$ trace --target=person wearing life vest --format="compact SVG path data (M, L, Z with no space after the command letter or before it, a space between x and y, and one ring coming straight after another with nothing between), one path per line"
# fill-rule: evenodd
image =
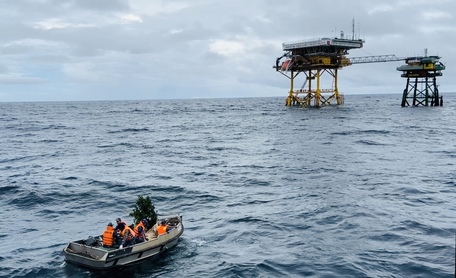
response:
M134 231L136 235L136 243L144 242L146 240L146 236L145 233L146 229L145 225L147 224L147 220L146 219L142 219L135 227Z
M113 225L110 221L107 226L106 229L103 234L102 237L103 246L108 247L112 247L114 244L114 237L113 239L114 231Z
M168 225L167 225L165 220L162 220L160 224L157 228L157 235L159 236L164 234L168 232Z
M122 243L119 248L120 249L135 244L136 239L136 235L133 229L132 229L128 226L125 225L124 228L125 229L121 231L121 235L123 238Z

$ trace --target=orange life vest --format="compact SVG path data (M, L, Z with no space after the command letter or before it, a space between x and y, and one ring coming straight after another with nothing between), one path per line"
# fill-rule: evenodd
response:
M103 241L103 245L108 246L112 246L113 244L113 238L114 228L111 226L107 226L106 230L104 232L102 237Z
M157 228L157 234L160 235L165 234L167 231L168 225L159 225Z
M126 240L128 240L128 241L133 239L136 235L134 231L135 230L132 230L129 226L125 226L124 230L121 233L122 237L124 237L126 233L127 229L129 231L129 235L128 233Z
M143 228L143 232L146 232L146 229L143 223L140 221L136 226L134 230L135 234L139 236L139 227L142 227Z

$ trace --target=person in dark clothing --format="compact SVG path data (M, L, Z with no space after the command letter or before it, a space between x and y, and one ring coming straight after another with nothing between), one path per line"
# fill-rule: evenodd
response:
M116 229L113 235L113 239L114 243L113 244L113 248L117 248L122 244L123 238L121 234L121 230L117 229Z
M116 220L117 226L116 224L115 230L120 229L118 230L123 231L126 225L127 227L127 224L122 220L120 219L122 218L117 218Z

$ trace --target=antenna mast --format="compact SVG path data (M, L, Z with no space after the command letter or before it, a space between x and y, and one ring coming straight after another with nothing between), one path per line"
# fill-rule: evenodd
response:
M352 40L356 39L355 38L355 20L353 17L352 22Z

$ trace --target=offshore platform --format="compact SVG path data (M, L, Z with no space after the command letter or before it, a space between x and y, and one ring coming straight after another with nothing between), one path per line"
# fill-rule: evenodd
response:
M442 99L438 92L436 77L442 75L441 70L445 69L444 65L439 62L439 56L431 56L427 57L427 53L422 57L399 58L394 55L385 55L348 58L348 51L352 49L358 49L363 47L364 40L355 38L353 33L352 38L345 38L342 31L339 38L323 38L314 40L283 43L284 54L276 59L275 70L290 79L290 89L285 102L286 106L320 107L335 104L339 105L343 104L343 97L338 88L338 69L354 64L399 61L405 60L407 64L396 68L404 73L400 76L407 78L407 85L403 93L402 106L409 106L411 102L413 106L442 106ZM295 88L296 79L300 75L305 75L303 85L299 88ZM326 80L331 82L330 88L322 88L324 74L326 74Z
M349 49L362 48L364 41L360 39L345 39L342 31L341 38L322 38L317 40L283 43L283 50L287 52L277 59L275 69L290 79L290 90L287 98L285 102L286 106L313 106L318 107L328 105L335 101L339 105L343 103L343 99L338 89L338 70L343 67L351 65L351 61L346 57ZM322 75L326 73L332 82L331 88L321 88L321 81ZM305 76L305 80L300 89L294 89L295 80L302 72Z
M412 105L413 106L443 106L443 98L439 95L438 86L436 80L436 76L443 76L441 71L445 69L445 67L439 60L440 56L427 56L427 50L425 50L425 56L409 57L405 59L406 64L401 66L397 67L397 71L402 71L401 77L407 78L406 88L404 90L401 105L403 107Z

